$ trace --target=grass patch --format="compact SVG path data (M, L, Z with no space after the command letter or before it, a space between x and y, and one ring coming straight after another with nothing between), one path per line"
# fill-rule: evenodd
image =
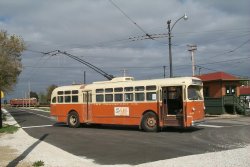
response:
M8 133L12 134L16 132L19 128L17 126L13 125L3 125L2 129L1 127L0 129L0 133Z
M37 167L44 166L44 162L40 160L35 162L31 165L34 167Z

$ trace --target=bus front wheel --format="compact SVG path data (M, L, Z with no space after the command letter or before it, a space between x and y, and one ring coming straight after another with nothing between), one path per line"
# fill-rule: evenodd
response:
M68 115L68 124L70 128L78 128L80 125L79 117L77 113L73 111L74 112L70 112Z
M152 112L148 112L144 114L142 120L141 126L144 131L149 132L157 132L158 130L158 122L156 114Z

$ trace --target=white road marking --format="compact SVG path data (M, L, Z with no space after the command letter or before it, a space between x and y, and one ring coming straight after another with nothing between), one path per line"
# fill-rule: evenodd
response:
M22 111L26 112L37 115L43 117L48 118L54 120L52 117L47 116L40 114L29 111L23 110Z
M218 128L227 127L225 126L221 126L215 125L201 124L197 126L206 127Z
M45 127L49 127L54 125L40 125L38 126L33 126L21 127L24 129L34 128Z

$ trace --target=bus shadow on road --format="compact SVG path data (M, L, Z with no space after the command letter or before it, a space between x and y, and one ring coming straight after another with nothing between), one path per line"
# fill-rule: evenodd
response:
M122 125L117 125L99 124L80 124L82 125L78 128L81 129L87 129L92 130L90 129L97 130L97 129L104 130L113 130L130 131L136 131L141 132L139 131L145 132L142 130L138 128L140 127L136 126ZM198 131L203 129L204 128L196 127L187 128L175 127L164 127L166 128L159 129L158 133L159 132L168 132L185 133L190 133ZM57 127L62 127L69 128L69 126L67 124L63 123L56 123L52 126Z
M96 129L111 130L117 130L132 131L139 131L139 127L137 126L120 125L115 125L99 124L83 124L82 123L81 128Z
M139 127L137 126L120 125L116 125L100 124L80 124L82 125L78 128L75 129L93 129L112 130L116 130L133 131L140 131ZM65 123L55 123L54 125L53 123L53 127L62 127L69 128L69 126Z
M202 130L204 128L196 127L183 128L179 127L166 127L162 129L161 132L170 132L185 133L191 133Z
M53 127L68 127L68 125L64 123L58 122L56 123L55 124L54 122Z

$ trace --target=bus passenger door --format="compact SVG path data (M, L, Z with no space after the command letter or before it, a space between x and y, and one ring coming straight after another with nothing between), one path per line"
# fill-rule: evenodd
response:
M182 94L183 96L183 91L182 86L170 86L166 87L162 87L162 109L164 126L183 126L184 121L183 112L183 99Z
M84 118L84 122L87 123L92 121L92 104L91 106L92 102L92 92L90 91L87 91L83 92L83 97L84 107L83 111L85 112L83 114Z

